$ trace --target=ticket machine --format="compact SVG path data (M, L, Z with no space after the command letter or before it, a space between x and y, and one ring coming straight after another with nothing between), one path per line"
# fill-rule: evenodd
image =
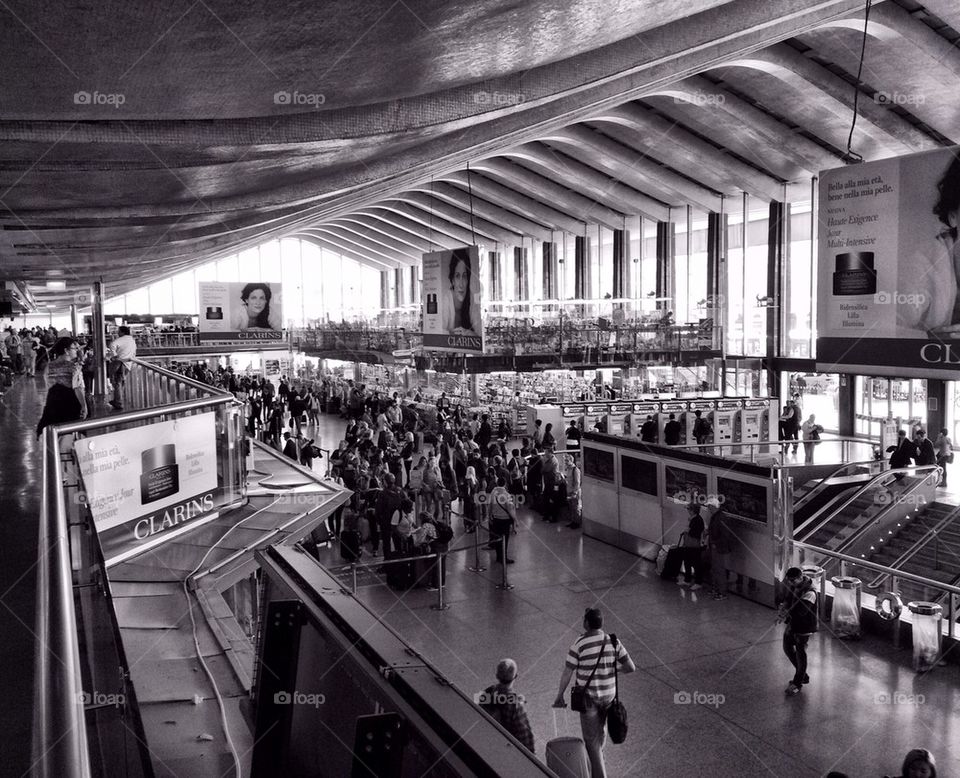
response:
M610 403L602 404L589 404L584 406L583 417L585 431L596 431L596 423L606 417Z
M657 401L633 402L631 417L631 428L633 437L640 440L642 436L642 427L646 423L648 416L652 418L655 428L653 444L659 443L659 428L657 424L658 415L660 411L660 402Z
M721 445L731 444L740 441L740 414L743 401L739 399L727 399L716 400L716 408L713 413L713 434L714 442Z
M584 426L584 405L561 404L562 422L560 427L554 426L554 436L559 441L565 440L565 431L569 426L571 421L576 421L582 432L587 430L588 428ZM561 431L557 433L558 428Z
M684 425L688 441L695 443L694 429L696 420L696 411L701 411L701 417L710 423L712 428L714 425L714 412L716 405L716 400L707 400L700 399L689 401L689 407L684 417ZM708 443L712 443L714 439L713 433L703 442Z
M768 416L769 406L769 399L757 398L743 399L743 407L741 411L740 440L745 443L757 443L769 439L764 436L764 417Z
M606 422L606 427L608 434L619 435L621 436L630 434L629 430L632 428L632 403L612 403L607 407Z
M660 401L660 410L657 416L658 434L659 440L661 445L667 445L664 430L671 414L681 423L680 441L676 445L685 445L688 441L686 431L683 427L683 415L687 408L688 403L684 401L670 400Z

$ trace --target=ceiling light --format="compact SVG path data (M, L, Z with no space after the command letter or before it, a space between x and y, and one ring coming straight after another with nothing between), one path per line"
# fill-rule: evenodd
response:
M62 280L47 280L45 284L47 289L60 289L58 290L66 289L66 282Z

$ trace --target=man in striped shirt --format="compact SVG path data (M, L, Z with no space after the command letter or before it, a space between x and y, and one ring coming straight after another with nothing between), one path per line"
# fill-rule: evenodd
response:
M636 666L621 642L614 647L611 637L603 631L603 614L599 608L589 608L585 611L583 623L584 633L569 649L554 707L565 708L564 693L575 672L577 686L586 686L586 710L580 713L582 734L590 762L592 778L606 778L602 749L605 741L605 728L607 711L615 695L615 665L619 662L619 671L626 673L635 672Z

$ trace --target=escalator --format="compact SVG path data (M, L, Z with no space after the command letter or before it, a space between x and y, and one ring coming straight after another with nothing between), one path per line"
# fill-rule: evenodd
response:
M872 478L870 467L874 462L857 462L843 465L824 478L820 479L812 479L798 486L794 491L794 527L800 527L809 519L832 503L838 506Z

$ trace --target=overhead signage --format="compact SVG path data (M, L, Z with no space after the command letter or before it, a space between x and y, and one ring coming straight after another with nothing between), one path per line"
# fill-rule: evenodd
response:
M283 339L282 324L282 292L280 283L250 282L200 282L199 287L199 336L201 341L221 340L248 341L274 341Z
M669 401L664 401L660 403L660 411L665 413L676 412L681 412L687 409L687 402Z
M660 410L660 402L653 402L651 403L637 403L633 404L633 412L639 414L657 414Z
M770 399L743 399L743 407L749 409L766 409L770 407Z
M958 276L960 261L957 232L960 179L959 146L825 171L820 176L817 332L817 362L822 368L907 368L901 375L929 375L929 370L960 370L960 306L958 302Z
M460 248L424 254L422 266L423 330L423 348L427 350L444 351L466 354L483 354L483 328L480 255L478 245Z
M615 414L619 414L630 413L632 410L632 404L614 404L609 407L609 413Z
M739 409L742 405L742 401L729 399L725 400L716 400L716 409L725 411Z
M212 516L223 491L218 488L215 412L209 412L82 439L75 446L87 500L108 566L156 545L197 525L206 517Z
M688 408L692 411L700 410L701 411L708 411L714 409L716 402L715 400L701 400L697 401L691 401Z

